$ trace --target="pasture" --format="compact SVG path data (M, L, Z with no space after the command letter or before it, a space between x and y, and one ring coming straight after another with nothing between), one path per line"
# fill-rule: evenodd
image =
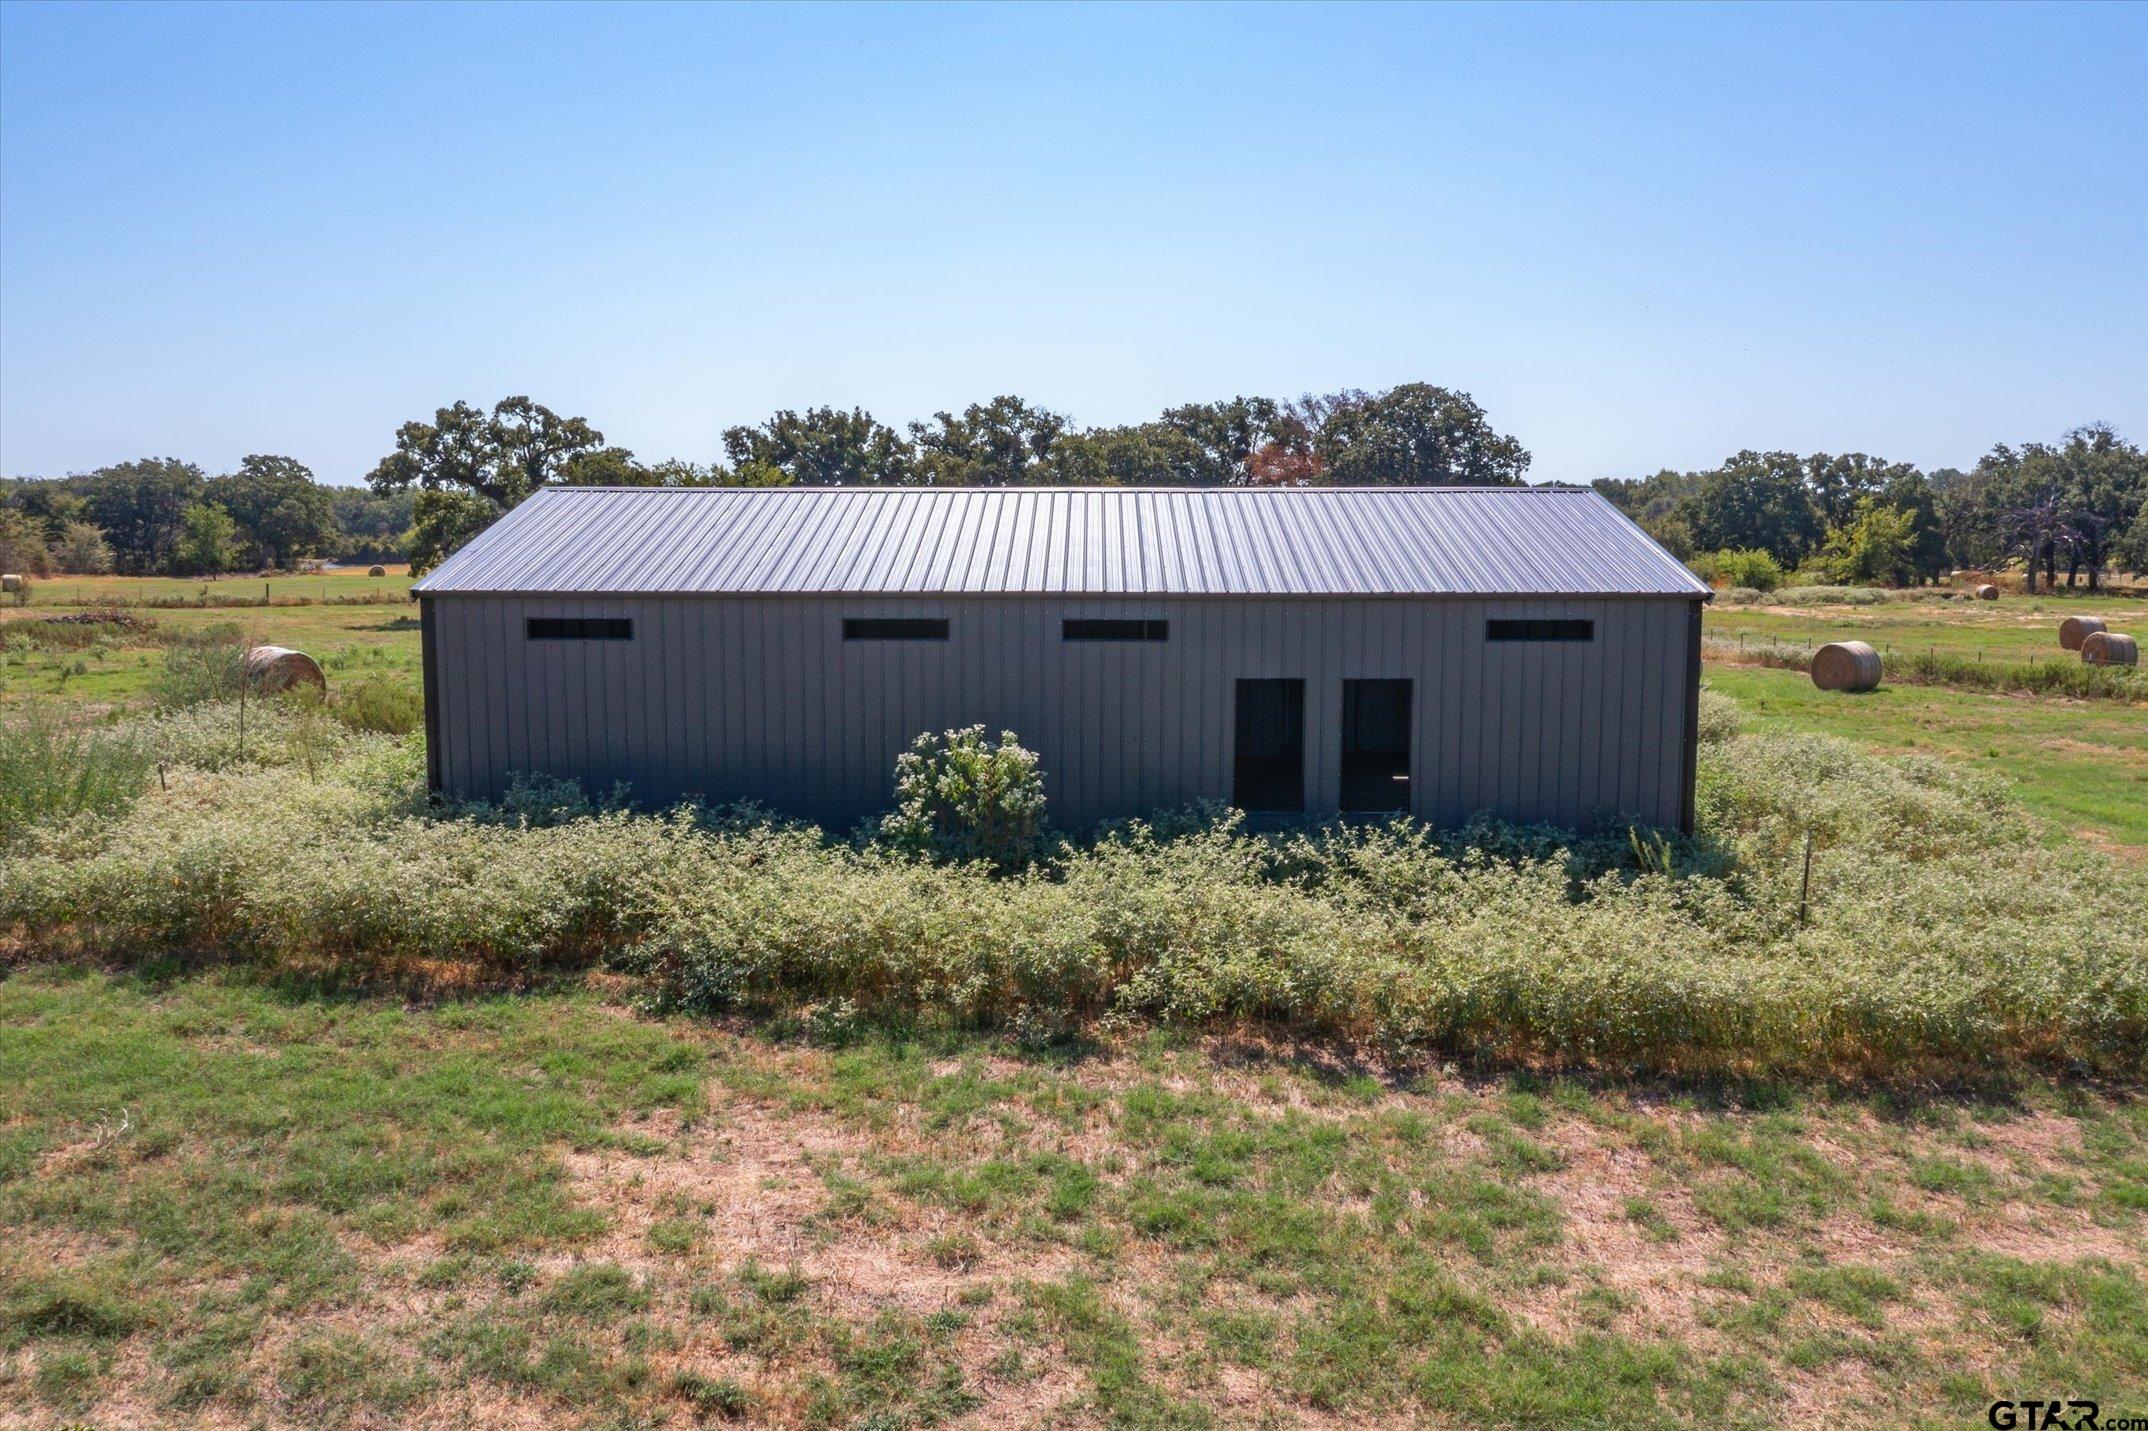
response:
M2079 656L2058 647L2058 624L2068 615L2098 615L2114 630L2148 631L2148 599L2009 596L1996 603L1928 600L1863 607L1714 607L1705 614L1709 684L1738 701L1757 729L1835 734L1882 752L1930 754L2005 777L2024 806L2049 822L2054 838L2082 838L2132 861L2148 860L2148 703L2088 701L1884 681L1881 689L1857 696L1818 691L1803 672L1741 664L1736 642L1772 642L1810 649L1830 641L1865 640L1888 657L1926 651L1995 663L2051 662L2077 667Z
M1262 1041L1155 1035L1101 1049L1030 1052L988 1037L870 1035L832 1043L778 1028L636 1018L594 989L408 1005L166 968L132 975L32 966L0 985L0 1400L35 1420L180 1424L685 1426L734 1419L785 1425L1386 1423L1765 1426L1808 1414L1966 1425L1995 1397L2038 1387L2137 1408L2147 1361L2148 1118L2137 1103L2060 1085L1950 1095L1832 1092L1763 1084L1683 1087L1368 1065Z
M1861 698L1823 694L1796 672L1711 664L1750 733L1710 704L1701 840L1657 846L1608 839L1564 856L1493 831L1474 853L1379 842L1296 846L1272 862L1233 836L1067 855L1054 880L905 866L783 834L550 808L430 814L415 803L413 742L323 730L309 712L255 711L251 746L234 753L220 706L138 717L172 641L221 623L325 657L331 677L416 681L417 632L408 605L158 607L70 652L7 634L66 607L38 601L0 623L0 695L102 715L114 741L140 727L175 766L170 788L18 843L0 861L0 1397L8 1423L343 1425L1483 1424L1770 1425L1817 1416L1969 1424L2000 1395L2094 1396L2111 1416L2148 1410L2148 1118L2138 1098L2145 722L2138 707L1891 685ZM1823 609L1765 618L1771 639L1834 638L1871 612ZM1797 839L1826 829L1809 914L1798 889ZM1881 612L1970 631L1987 611Z
M1994 603L1960 597L1946 602L1934 595L1915 600L1892 600L1873 605L1804 607L1772 605L1765 600L1748 606L1712 605L1706 616L1707 635L1722 641L1779 641L1814 645L1846 639L1864 640L1887 655L1918 650L1998 660L2079 660L2077 653L2060 650L2057 627L2068 615L2103 618L2112 630L2148 632L2148 597L2009 595Z

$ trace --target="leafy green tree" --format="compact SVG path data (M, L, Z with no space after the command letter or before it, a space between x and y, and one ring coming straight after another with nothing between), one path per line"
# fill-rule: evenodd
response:
M561 416L524 396L504 398L490 413L462 402L437 410L433 423L409 422L398 429L395 451L379 463L367 479L377 493L414 487L423 490L463 490L483 498L503 513L539 487L559 477L570 460L605 447L603 435L582 418Z
M20 575L46 575L49 569L47 540L43 523L24 512L11 506L0 506L0 571Z
M2105 424L2093 424L2070 431L2061 444L2027 443L2018 450L2001 443L1980 461L1971 485L1977 496L1974 515L1992 530L1985 543L2026 562L2026 584L2033 591L2040 575L2046 585L2055 585L2062 564L2072 586L2085 571L2091 590L2100 588L2101 575L2148 498L2148 456Z
M413 521L406 542L413 574L423 575L494 523L502 513L482 496L474 492L442 488L417 492L413 505Z
M235 521L247 559L258 565L287 569L301 557L332 552L337 538L331 495L306 466L290 457L255 454L244 458L237 472L208 481L206 499L225 510Z
M1985 569L1996 566L2004 559L1997 480L1982 464L1968 472L1950 468L1935 470L1928 478L1945 547L1946 565L1951 568Z
M800 485L811 486L904 485L916 480L914 454L908 440L858 407L846 412L829 406L799 412L783 409L759 427L733 426L722 434L726 454L741 485Z
M1806 483L1804 465L1795 454L1784 452L1761 453L1746 449L1726 461L1720 468L1701 474L1694 492L1679 504L1678 513L1691 532L1694 543L1702 550L1757 548L1767 550L1784 566L1793 568L1818 549L1826 531Z
M1868 496L1860 500L1853 520L1830 531L1822 553L1823 562L1837 579L1846 583L1906 585L1916 576L1914 553L1916 535L1913 515Z
M181 575L212 575L234 570L239 558L238 528L231 516L220 507L207 502L200 502L188 507L182 514L179 535L169 560L171 572Z
M1064 416L1030 405L1017 397L1002 395L985 404L971 404L959 417L944 411L936 414L932 424L912 423L909 428L918 450L917 469L921 482L938 486L1009 486L1030 485L1051 480L1051 458L1069 423Z
M708 467L678 459L664 459L641 469L647 479L646 485L666 487L695 487L721 485L725 477L721 467Z
M0 503L42 523L48 545L59 542L70 525L88 520L87 503L79 487L80 479L40 480L31 479L0 485Z
M1861 453L1833 455L1821 453L1803 459L1806 481L1824 529L1853 524L1863 499L1882 496L1890 484L1917 471L1911 464L1893 463Z
M1644 479L1598 478L1590 485L1680 560L1693 559L1699 550L1684 504L1698 492L1703 475L1663 469Z
M1940 517L1938 493L1931 480L1916 469L1903 465L1886 483L1878 495L1879 502L1907 515L1911 525L1910 562L1914 580L1928 580L1943 576L1949 568L1946 533Z
M58 540L50 544L52 563L60 572L72 575L99 575L111 572L113 568L113 554L100 529L88 521L72 521L65 525Z
M624 487L661 485L652 479L651 470L639 464L631 450L616 446L606 446L572 454L560 466L553 485L566 486L617 486Z
M404 553L404 544L414 520L414 492L403 491L383 496L364 488L335 488L330 495L339 556L363 562L382 562L400 559Z
M1160 423L1184 435L1199 447L1200 458L1183 480L1187 485L1250 485L1258 481L1253 467L1259 456L1271 481L1288 466L1311 471L1312 431L1306 420L1283 404L1267 398L1238 396L1225 401L1189 404L1165 410Z
M1133 426L1102 428L1062 436L1053 446L1046 480L1063 485L1167 486L1213 485L1211 460L1195 440L1177 428L1160 422Z
M2114 545L2112 555L2114 567L2138 577L2148 573L2148 505L2143 505L2126 530Z
M1522 482L1531 459L1517 439L1496 432L1470 395L1416 382L1375 394L1355 391L1304 400L1300 410L1318 421L1312 444L1324 467L1323 481L1338 485L1513 485Z
M198 465L170 458L148 458L98 469L83 480L84 512L104 532L120 572L143 574L165 570L179 541L184 513L202 499L206 480Z
M410 555L414 571L431 569L463 542L546 483L562 480L574 461L606 448L602 434L581 417L563 417L521 395L504 399L489 412L462 402L437 410L433 422L408 422L398 429L395 448L367 477L375 493L385 494L414 488L437 499L416 504ZM479 501L490 513L481 523ZM476 502L445 499L449 496L474 498Z
M2099 590L2102 573L2148 502L2148 453L2121 438L2108 424L2096 423L2070 431L2056 458L2064 479L2069 539L2064 557L2069 588L2084 571L2090 589Z

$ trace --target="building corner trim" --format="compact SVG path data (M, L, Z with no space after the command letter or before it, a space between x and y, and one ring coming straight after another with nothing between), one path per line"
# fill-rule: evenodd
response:
M438 797L442 790L442 758L440 697L438 671L438 639L435 616L435 598L420 594L421 673L426 741L426 775L428 796Z
M1689 837L1695 833L1696 825L1699 696L1702 668L1702 633L1704 601L1696 600L1688 603L1687 661L1683 742L1683 766L1680 805L1680 832Z

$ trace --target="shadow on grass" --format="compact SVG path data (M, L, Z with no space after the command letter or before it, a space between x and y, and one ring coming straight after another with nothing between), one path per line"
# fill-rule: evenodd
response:
M1345 1040L1255 1022L1216 1028L1146 1025L1116 1031L1085 1025L1036 1030L960 1022L913 1010L865 1012L844 1004L795 1005L713 1015L650 1011L641 981L588 963L501 975L475 970L359 970L347 966L269 967L243 958L166 953L123 964L83 957L31 957L18 953L0 960L0 980L31 966L102 974L153 995L167 994L191 978L227 978L258 988L287 1006L390 1004L417 1011L516 997L538 998L593 994L622 1013L682 1032L714 1031L777 1048L860 1049L891 1055L952 1058L983 1054L1042 1071L1067 1071L1145 1054L1190 1053L1219 1068L1252 1075L1282 1074L1334 1091L1417 1092L1441 1082L1473 1091L1525 1092L1545 1097L1615 1094L1645 1104L1680 1104L1698 1112L1783 1113L1813 1103L1856 1103L1888 1124L1915 1125L1973 1103L2000 1114L2027 1110L2030 1090L2055 1087L2062 1094L2130 1105L2145 1092L2141 1080L2081 1065L1985 1065L1933 1058L1884 1072L1692 1070L1593 1065L1486 1047L1429 1049L1404 1057Z

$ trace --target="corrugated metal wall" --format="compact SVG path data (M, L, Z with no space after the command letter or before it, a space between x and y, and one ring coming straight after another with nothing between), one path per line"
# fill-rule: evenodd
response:
M1574 827L1617 814L1673 826L1683 819L1696 666L1691 662L1693 603L1685 599L1223 598L605 598L455 595L425 598L437 783L448 793L496 797L516 770L579 778L594 789L625 781L643 803L695 794L718 803L749 798L839 829L891 803L893 760L919 732L976 723L1013 730L1042 757L1053 821L1067 827L1232 795L1234 681L1251 676L1306 680L1307 809L1331 812L1339 803L1342 682L1352 677L1414 680L1412 806L1419 818L1446 826L1480 811ZM1171 623L1167 642L1063 642L1059 622L1068 617L1162 617ZM1594 641L1487 643L1484 624L1493 617L1590 617ZM530 616L631 617L633 641L528 641L523 622ZM842 641L843 617L947 616L949 641Z

